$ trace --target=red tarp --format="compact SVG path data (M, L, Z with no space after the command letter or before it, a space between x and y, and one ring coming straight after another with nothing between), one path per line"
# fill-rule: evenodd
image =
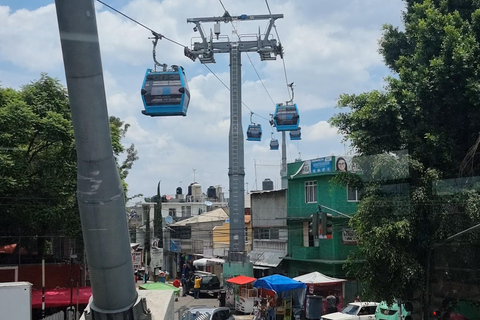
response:
M241 275L236 277L225 280L230 283L241 285L245 284L250 283L256 280L256 278Z
M70 306L71 294L71 288L58 288L60 289L45 290L45 308L56 307L61 307ZM78 303L84 305L88 304L90 298L92 294L91 287L80 287L78 293ZM42 290L32 290L32 308L42 308ZM73 306L77 304L77 288L73 288L72 302Z

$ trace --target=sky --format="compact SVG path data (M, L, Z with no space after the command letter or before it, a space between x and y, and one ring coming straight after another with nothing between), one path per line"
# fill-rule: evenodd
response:
M232 16L244 14L258 15L273 14L283 14L285 18L276 20L272 36L284 46L284 60L261 61L257 53L242 53L242 120L244 135L251 120L262 125L262 142L245 141L245 192L262 189L262 182L267 178L273 181L276 189L281 187L280 171L281 149L273 151L268 147L272 137L281 141L281 134L269 125L270 114L274 113L276 103L284 103L291 99L287 83L294 83L294 101L299 109L302 141L290 141L287 133L287 163L299 159L306 160L333 155L341 156L349 153L349 146L327 121L342 110L335 108L340 94L356 94L384 87L384 78L391 75L378 52L378 44L384 23L402 28L401 18L405 3L399 0L154 0L104 0L104 2L151 29L178 43L160 39L156 49L158 62L170 65L180 65L184 67L191 94L187 117L149 117L142 115L143 106L140 91L146 68L153 68L151 32L100 3L95 1L98 30L109 116L116 116L131 126L122 142L126 147L133 143L139 155L126 180L129 186L128 197L140 194L151 196L156 194L157 185L161 180L161 194L174 195L177 187L182 187L184 195L191 183L198 182L206 194L208 186L221 186L227 198L229 187L228 169L229 163L228 141L230 121L230 94L225 85L229 87L229 54L215 54L216 63L205 66L184 56L182 48L200 40L200 34L193 31L194 24L186 22L188 18L223 16L226 9ZM23 85L38 80L43 71L66 85L54 0L2 0L0 5L0 86L18 89ZM238 35L247 40L254 39L259 31L263 34L268 24L267 20L221 23L221 36L232 41L238 41ZM202 23L203 30L209 36L213 23ZM132 202L144 200L138 196Z

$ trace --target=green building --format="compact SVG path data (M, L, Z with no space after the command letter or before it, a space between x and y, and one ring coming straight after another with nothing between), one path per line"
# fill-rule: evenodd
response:
M355 233L349 226L349 219L357 210L359 192L331 182L332 178L340 171L349 170L351 157L340 157L330 156L321 158L288 164L288 194L287 205L288 255L283 260L290 277L294 277L311 272L316 271L332 277L347 278L346 271L343 267L347 257L352 250L356 250L357 244ZM346 283L346 297L352 297L359 291L356 282L352 279ZM322 218L327 216L322 227ZM317 214L318 223L314 222Z

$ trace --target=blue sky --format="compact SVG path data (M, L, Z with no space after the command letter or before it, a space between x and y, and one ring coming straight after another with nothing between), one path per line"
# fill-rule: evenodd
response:
M339 110L334 108L339 95L345 93L359 93L384 87L383 78L390 74L377 50L383 23L401 26L401 13L404 7L402 0L269 0L271 12L284 14L284 18L276 21L277 30L285 52L285 59L261 62L257 53L242 54L242 101L254 112L253 121L262 125L263 137L261 142L245 141L245 190L259 189L264 178L270 178L279 189L281 151L269 151L271 128L266 120L275 108L274 102L285 102L289 98L283 66L285 62L288 82L295 82L295 100L300 111L301 142L287 140L287 158L290 162L299 157L305 160L330 155L343 155L349 148L341 143L342 138L326 121ZM162 194L174 194L177 186L187 190L188 185L196 180L205 192L210 185L221 185L228 198L228 160L229 92L205 66L184 56L182 47L162 39L157 46L157 59L168 64L182 65L185 69L192 95L187 117L147 118L141 114L142 106L139 92L146 68L153 68L152 49L149 31L96 2L98 27L109 114L120 118L131 126L124 142L126 146L134 143L140 158L134 165L127 179L130 197L135 194L154 195L159 180L162 180ZM38 79L43 71L65 83L54 1L42 0L1 1L0 9L0 82L2 87L18 88L22 85ZM200 35L192 30L194 25L186 22L188 18L218 16L223 15L222 2L231 15L247 14L252 15L269 14L265 1L255 0L166 0L162 1L146 0L104 1L159 33L188 47ZM229 87L229 63L227 54L218 54L215 58L218 63L207 66ZM266 21L236 22L235 27L240 35L252 35L268 26ZM221 23L221 34L232 40L237 40L230 24ZM250 122L250 111L245 106L242 110L244 132ZM213 25L205 23L202 28L208 35ZM274 137L280 140L281 135L274 131Z

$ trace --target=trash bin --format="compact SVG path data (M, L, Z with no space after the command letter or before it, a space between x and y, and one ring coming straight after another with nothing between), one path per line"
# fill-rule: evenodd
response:
M226 290L220 290L218 299L219 301L219 306L221 307L225 307L226 305Z
M160 273L159 275L159 279L158 281L162 283L165 283L166 282L166 278L165 273Z
M306 301L305 316L307 319L321 319L322 313L322 296L311 295L307 295L306 297Z

